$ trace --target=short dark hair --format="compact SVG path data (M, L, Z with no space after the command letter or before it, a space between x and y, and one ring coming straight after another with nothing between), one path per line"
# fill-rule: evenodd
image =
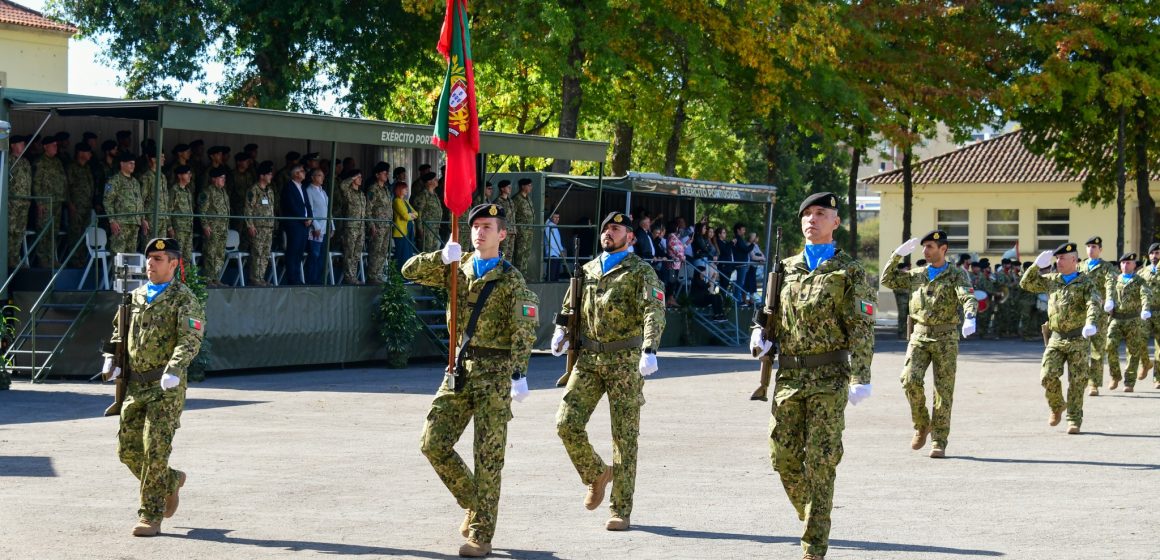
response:
M746 228L745 224L741 222L736 222L733 227L733 231L736 235L740 229Z

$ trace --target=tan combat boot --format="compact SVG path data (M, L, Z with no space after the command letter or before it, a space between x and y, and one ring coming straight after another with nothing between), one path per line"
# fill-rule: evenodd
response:
M824 560L824 556L809 553L805 553L802 559L803 560Z
M1114 391L1119 385L1120 380L1113 379L1109 387L1109 390L1113 390Z
M1124 388L1123 392L1126 393L1130 393L1134 392L1134 386L1127 386L1127 384Z
M943 445L936 442L932 444L932 449L929 455L930 458L945 458L945 449Z
M467 510L463 521L460 527L460 534L466 539L469 535L471 518L473 514L472 510Z
M930 432L930 427L920 430L916 430L911 443L911 448L914 450L918 450L924 447L928 436Z
M470 538L467 542L460 547L459 552L459 556L464 557L485 557L492 551L492 547L490 543L486 542L480 542L474 538Z
M613 515L606 523L605 530L612 531L624 531L630 528L630 521L628 516L620 517L622 516Z
M1160 389L1160 380L1159 380L1155 383L1155 387L1153 388Z
M1068 430L1067 428L1067 433L1072 435L1080 433L1080 426L1074 423L1069 423Z
M158 535L160 532L160 521L152 522L144 519L140 519L132 531L132 535L138 537L149 537Z
M589 484L589 489L584 502L585 507L589 510L593 510L599 506L603 500L605 493L606 487L612 479L612 467L607 467L593 482Z
M175 513L179 505L179 496L180 488L183 487L187 478L186 472L178 471L179 475L178 480L178 488L170 495L166 499L166 506L164 512L164 518L171 518Z
M1049 420L1049 426L1055 426L1059 424L1061 420L1064 409L1061 409L1052 411Z
M1089 389L1088 396L1097 396L1099 395L1099 391L1098 387L1094 386L1090 386Z
M1137 377L1137 380L1143 380L1146 378L1149 370L1154 366L1150 363L1143 365Z

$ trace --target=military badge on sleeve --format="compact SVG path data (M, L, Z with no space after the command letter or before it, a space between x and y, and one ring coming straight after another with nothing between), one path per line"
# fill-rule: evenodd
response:
M874 317L874 303L864 300L859 300L859 312L865 316L870 317Z
M533 302L525 301L523 302L519 302L515 308L515 315L517 319L527 319L538 320L538 306Z
M665 295L663 290L653 287L655 288L649 288L646 296L659 301L664 304L665 300Z
M195 331L200 332L204 329L204 325L203 321L193 318L188 318L187 323L188 328Z

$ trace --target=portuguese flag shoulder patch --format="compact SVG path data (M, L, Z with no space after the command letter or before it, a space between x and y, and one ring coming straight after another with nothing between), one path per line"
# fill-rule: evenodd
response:
M188 327L194 330L199 331L203 330L203 321L193 318L188 318Z
M651 292L650 297L659 301L663 303L665 300L665 295L663 290L656 288L651 288Z
M538 310L536 305L532 304L525 304L527 303L521 305L521 315L525 317L534 318L538 317Z
M860 311L864 314L870 316L874 316L874 304L864 300L860 300Z

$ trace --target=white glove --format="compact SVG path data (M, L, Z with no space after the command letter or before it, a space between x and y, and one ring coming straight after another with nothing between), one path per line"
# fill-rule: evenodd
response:
M1045 250L1039 254L1034 262L1034 267L1041 269L1050 266L1053 255L1053 251L1049 250Z
M517 380L513 380L511 391L511 397L518 402L522 402L530 393L528 388L526 375Z
M896 255L900 257L904 257L911 254L919 244L919 238L911 238L903 243L894 250L893 255Z
M1109 299L1105 301L1103 308L1105 312L1110 313L1114 310L1115 304L1113 300L1109 298Z
M973 334L976 330L976 318L969 318L964 321L962 328L962 335L964 338L968 337Z
M462 250L460 245L453 241L448 241L447 243L440 252L441 258L443 264L450 264L459 261L462 255Z
M763 329L759 327L754 327L751 332L750 347L751 352L757 352L756 357L759 358L767 354L772 346L772 342L764 339Z
M564 327L557 326L551 340L551 351L554 356L561 356L569 349L570 344L566 338L566 333Z
M848 391L848 400L851 405L857 405L858 403L867 399L871 396L872 389L871 384L850 384Z
M180 378L171 374L165 373L161 378L160 383L162 390L168 390L172 389L176 387L180 384Z
M1152 315L1149 310L1143 310L1140 315L1141 319L1148 320Z
M656 357L656 354L646 353L642 353L639 363L639 371L642 377L650 375L659 370Z
M119 377L121 371L120 367L113 368L112 356L106 357L102 369L102 373L109 372L106 381L112 381Z
M1088 324L1084 326L1081 333L1084 338L1089 338L1093 336L1097 333L1097 326Z

